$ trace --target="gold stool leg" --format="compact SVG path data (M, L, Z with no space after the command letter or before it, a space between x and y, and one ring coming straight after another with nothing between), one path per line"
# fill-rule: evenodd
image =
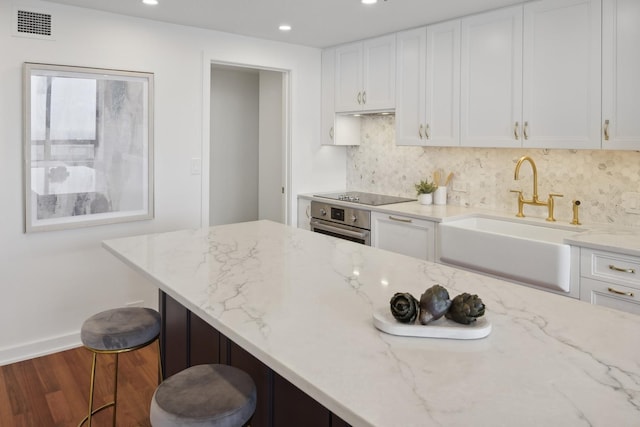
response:
M89 403L88 418L88 427L91 427L92 419L93 405L94 393L95 379L97 364L97 353L93 352L92 365L90 391Z
M113 427L116 427L116 420L117 402L118 380L119 355L119 353L115 353L115 363L114 382L114 386L113 409Z
M114 401L105 404L94 410L93 408L94 404L95 382L97 371L97 358L98 352L90 350L93 354L92 367L90 385L90 390L88 414L82 419L78 425L80 427L86 422L88 427L91 427L92 423L92 416L102 410L112 406L114 407L113 422L113 426L115 427L115 420L116 400L115 400L117 393L117 379L118 363L117 354L116 352L115 378L116 384L115 382Z
M160 384L163 380L163 370L161 354L161 349L159 337L156 342L157 342L158 356L158 384Z

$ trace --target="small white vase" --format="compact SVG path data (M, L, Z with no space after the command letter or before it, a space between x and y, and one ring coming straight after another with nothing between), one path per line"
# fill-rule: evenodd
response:
M418 197L419 203L423 205L431 205L433 202L433 195L432 193L428 193L426 194L420 194Z

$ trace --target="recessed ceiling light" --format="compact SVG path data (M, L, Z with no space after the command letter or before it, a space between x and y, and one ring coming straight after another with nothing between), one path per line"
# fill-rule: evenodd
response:
M279 30L282 31L289 31L293 28L289 25L287 24L283 24L279 26Z
M364 4L373 4L377 3L377 0L361 0L361 3Z
M158 4L158 0L142 0L143 3L147 5L156 5Z

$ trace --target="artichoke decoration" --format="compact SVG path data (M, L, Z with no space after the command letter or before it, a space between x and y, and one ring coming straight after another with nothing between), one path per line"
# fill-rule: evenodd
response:
M448 291L442 286L437 284L427 289L421 296L420 301L420 311L418 319L421 324L426 325L433 321L442 317L449 309L452 303L449 297Z
M446 314L446 318L450 319L458 323L465 324L470 324L476 321L478 317L484 316L485 310L485 305L477 295L473 295L466 293L462 293L453 299L450 309Z
M413 323L418 316L419 308L419 304L416 298L409 293L395 293L390 301L391 312L395 319L402 323Z

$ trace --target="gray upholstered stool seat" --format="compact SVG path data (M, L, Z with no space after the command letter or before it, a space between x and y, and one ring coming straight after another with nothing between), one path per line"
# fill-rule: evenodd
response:
M90 317L83 324L81 330L81 341L85 347L100 351L115 351L135 348L150 343L158 337L160 330L160 314L156 311L148 308L136 307L124 307L104 311Z
M116 423L118 372L118 366L119 354L139 349L157 341L160 333L161 325L161 318L158 312L149 308L135 307L124 307L103 311L88 318L81 327L81 340L84 346L93 353L88 415L80 422L79 426L88 421L88 426L92 425L92 418L94 414L106 408L113 407L112 425L115 427ZM113 382L113 400L94 410L94 395L97 359L97 354L115 354L115 368ZM161 378L161 368L159 362L159 373Z
M245 425L253 415L256 405L256 387L254 382L247 373L231 366L218 364L192 366L172 376L160 384L156 390L152 399L150 411L150 420L153 427L173 427L178 426L201 427L239 427Z

